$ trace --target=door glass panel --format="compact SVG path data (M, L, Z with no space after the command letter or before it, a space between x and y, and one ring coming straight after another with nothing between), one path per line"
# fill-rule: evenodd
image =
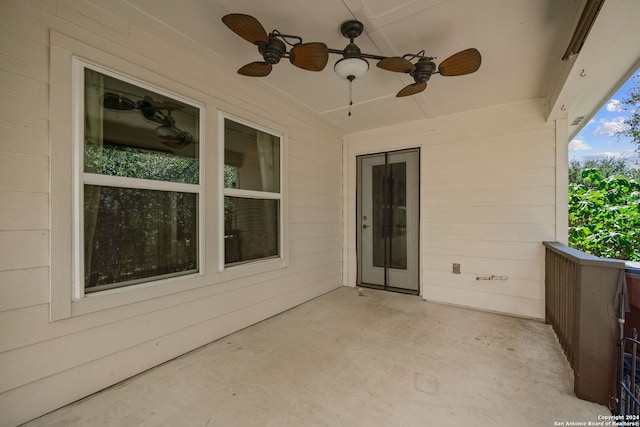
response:
M388 227L389 231L388 241L389 263L388 267L396 269L407 270L407 238L406 215L406 162L394 163L389 165L389 186L391 190L389 196L391 202L387 209L390 223Z
M386 267L385 256L385 248L386 244L385 237L385 230L386 226L385 222L386 216L385 207L385 193L384 189L386 165L376 165L371 168L372 178L372 205L373 209L372 216L372 225L373 266L378 267Z

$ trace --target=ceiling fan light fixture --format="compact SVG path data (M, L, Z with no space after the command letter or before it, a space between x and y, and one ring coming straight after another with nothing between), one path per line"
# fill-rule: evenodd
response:
M336 62L334 66L334 70L339 77L345 80L351 81L361 77L368 71L369 67L369 63L365 59L358 57L346 57L348 58L343 58Z
M155 132L158 137L162 139L175 139L179 138L182 132L178 129L172 126L168 125L164 125L156 127Z

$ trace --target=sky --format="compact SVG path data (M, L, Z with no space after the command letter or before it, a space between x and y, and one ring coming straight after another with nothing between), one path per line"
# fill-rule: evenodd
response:
M603 107L583 128L569 144L569 161L576 159L580 161L601 159L609 157L626 158L631 166L638 166L639 159L635 153L637 145L632 142L630 138L616 135L617 132L625 126L625 119L629 117L629 112L624 110L621 101L626 98L629 91L640 78L634 76L640 75L640 68L633 75L613 96Z

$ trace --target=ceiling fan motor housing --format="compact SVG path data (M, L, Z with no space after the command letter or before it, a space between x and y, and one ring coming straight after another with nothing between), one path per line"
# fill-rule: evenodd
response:
M417 83L423 83L428 81L433 73L436 69L436 64L433 62L425 58L421 58L415 65L415 69L410 73L416 82Z
M261 43L258 44L258 48L264 59L266 63L271 64L275 64L279 63L279 62L286 52L286 47L284 42L279 39L275 37L269 37L269 41L267 44Z

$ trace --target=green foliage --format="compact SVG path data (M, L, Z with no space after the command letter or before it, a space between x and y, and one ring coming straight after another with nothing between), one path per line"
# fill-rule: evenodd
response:
M570 246L587 253L606 258L613 258L625 260L640 260L640 182L620 175L605 177L601 171L592 168L581 170L579 182L571 183L569 187L569 242Z
M585 161L583 165L578 160L571 160L569 164L569 184L580 184L584 183L582 173L583 169L597 169L605 178L616 175L620 175L635 179L640 179L640 169L632 168L629 164L626 159L620 158L603 158L605 159L589 160Z
M122 147L107 145L100 147L92 145L85 145L85 171L98 174L136 178L193 184L198 184L199 174L199 163L197 159L191 158L179 157L173 154L151 150L146 150L130 147Z
M238 188L238 167L229 165L224 165L224 188ZM232 226L232 221L234 205L232 199L228 197L224 197L224 208L225 228L225 232L231 230Z

